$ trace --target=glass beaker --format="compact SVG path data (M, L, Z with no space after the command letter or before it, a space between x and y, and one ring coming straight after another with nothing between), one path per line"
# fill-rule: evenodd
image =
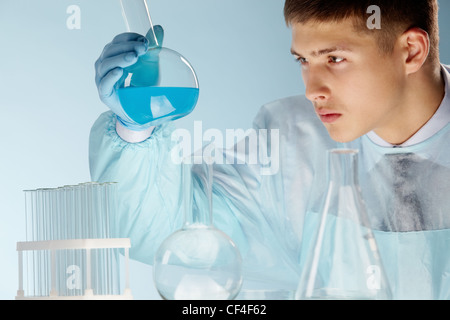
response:
M369 221L360 190L357 172L357 162L358 150L336 149L328 151L328 189L322 209L321 215L313 218L319 219L317 232L313 246L309 248L296 294L296 299L349 299L354 300L391 299L391 292L373 233L370 227Z
M165 239L155 254L154 263L154 280L157 289L162 298L169 300L227 300L235 298L239 292L242 284L242 260L239 250L230 238L224 233L213 226L212 219L212 163L204 160L200 163L202 156L183 161L182 166L183 199L182 212L184 209L185 219L183 227Z
M118 95L123 109L130 119L141 125L148 124L155 126L168 121L178 119L187 115L193 111L197 103L199 95L199 87L197 77L193 68L186 58L174 50L163 47L156 36L146 0L120 0L123 15L128 31L138 33L146 36L150 43L150 48L147 53L139 57L137 63L124 69L124 74L119 82Z

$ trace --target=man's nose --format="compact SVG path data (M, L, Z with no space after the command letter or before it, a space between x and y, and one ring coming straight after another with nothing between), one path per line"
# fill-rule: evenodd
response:
M317 69L308 70L304 76L304 82L306 90L305 95L310 101L315 102L323 102L329 99L331 91L329 87L326 83L324 75Z

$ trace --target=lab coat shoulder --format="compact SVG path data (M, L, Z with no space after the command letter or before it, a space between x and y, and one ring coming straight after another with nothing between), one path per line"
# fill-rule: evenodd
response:
M260 129L279 130L279 139L280 151L288 156L292 157L300 152L301 159L296 159L307 162L314 161L317 156L323 156L325 150L337 147L337 143L331 139L325 127L316 114L312 103L303 95L299 95L285 98L263 105L259 111L254 121L254 127Z
M325 127L316 114L312 103L303 96L292 96L263 105L254 122L254 127L272 130L278 130L278 140L271 140L267 149L271 151L272 158L278 158L279 162L278 174L271 177L272 182L279 179L283 193L281 202L290 204L286 209L292 220L298 221L297 225L302 225L300 212L306 212L307 203L306 199L310 199L312 190L324 190L326 182L325 170L327 163L327 150L342 147L336 142L331 139ZM278 148L274 148L274 143L278 143ZM279 155L273 155L275 150Z
M311 102L303 95L298 95L277 100L266 104L261 107L254 121L254 126L258 128L265 128L269 129L274 128L288 127L300 122L311 122L309 121L317 122L317 117L314 112L314 108Z

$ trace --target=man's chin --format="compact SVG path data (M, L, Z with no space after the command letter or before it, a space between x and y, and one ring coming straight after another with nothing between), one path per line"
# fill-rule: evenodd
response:
M330 138L336 142L341 143L348 143L354 141L362 136L363 135L353 135L346 133L337 132L334 130L328 130L328 131Z

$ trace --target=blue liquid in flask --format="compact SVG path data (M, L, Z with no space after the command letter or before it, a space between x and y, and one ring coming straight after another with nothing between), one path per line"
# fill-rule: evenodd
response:
M121 105L128 116L137 123L142 125L154 121L160 124L163 119L167 121L179 119L191 113L197 103L199 95L199 89L186 87L128 87L118 89L118 94Z

